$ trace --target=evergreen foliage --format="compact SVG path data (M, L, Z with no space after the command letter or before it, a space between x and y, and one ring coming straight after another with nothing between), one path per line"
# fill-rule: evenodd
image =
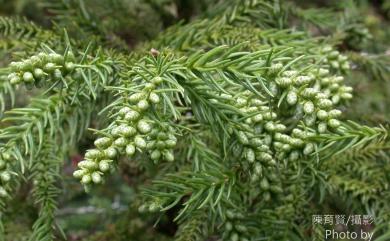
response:
M72 0L0 1L0 67L0 240L12 240L14 203L23 202L16 193L25 192L25 198L35 211L28 230L24 229L21 240L61 240L71 237L61 221L61 209L66 201L60 195L73 192L67 188L77 179L88 195L96 196L99 189L113 191L124 183L131 186L131 192L125 192L128 202L110 230L90 236L84 240L233 240L324 240L324 226L312 224L312 215L324 213L369 214L375 217L374 233L377 240L386 240L390 235L390 141L389 132L390 60L388 50L389 30L384 28L389 18L389 2L383 1L378 5L371 5L369 1L330 1L326 3L272 0L187 1L159 0ZM82 154L82 160L71 166L67 160L76 151ZM104 206L104 210L115 212L113 206Z

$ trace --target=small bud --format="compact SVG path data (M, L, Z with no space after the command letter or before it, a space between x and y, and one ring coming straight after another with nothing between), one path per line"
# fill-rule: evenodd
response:
M11 179L11 176L9 172L5 171L0 174L0 179L4 182L6 183L7 182Z
M82 169L78 170L77 170L73 172L73 177L78 178L76 179L80 179L86 174L86 170Z
M238 108L245 107L243 106L247 105L247 99L239 97L239 99L238 97L236 101L236 105Z
M318 107L322 109L327 109L331 107L332 107L333 103L328 99L320 99L317 104L318 104Z
M159 140L163 140L164 141L168 139L168 137L167 133L163 132L159 132L156 128L156 130L157 131L153 132L153 135L157 136L158 141Z
M8 79L11 84L16 85L14 84L19 84L21 81L21 79L18 75L14 74L16 75L12 75L11 79L9 74L8 78L10 79Z
M80 161L78 164L78 167L81 168L90 169L88 170L93 169L97 168L97 164L93 161L89 160L82 160L84 161Z
M109 159L113 159L115 158L117 154L117 150L113 147L108 147L108 148L104 150L104 154L106 158L107 157Z
M111 131L111 135L113 135L114 137L118 137L122 134L120 134L120 128L118 126L114 126L116 127L113 127Z
M272 142L272 136L270 135L265 135L264 140L263 138L264 144L269 146Z
M285 144L282 146L282 150L286 152L289 152L292 148L289 144Z
M275 63L277 64L272 64L270 68L270 70L271 74L275 74L279 72L283 67L283 64L281 63Z
M44 67L44 71L50 73L51 73L56 69L56 65L53 63L47 63Z
M314 144L312 143L307 143L304 148L303 153L304 155L308 155L312 153L314 150Z
M256 153L256 159L260 161L265 161L267 162L272 160L272 156L269 154L265 152L258 152L260 153Z
M65 63L65 69L69 72L73 71L75 68L75 66L73 62L69 62Z
M263 178L260 183L260 188L265 191L268 190L269 190L269 183L267 178Z
M68 51L66 56L66 60L69 61L75 61L75 56L73 52L72 51Z
M34 78L32 73L30 72L25 72L23 75L23 81L27 83L31 83L34 82Z
M4 152L3 154L2 152L2 155L5 161L10 161L12 159L12 155L8 152Z
M225 230L230 231L233 229L233 226L231 222L226 222L225 226Z
M40 68L36 68L35 70L34 68L34 74L33 74L35 78L40 79L41 79L45 76L45 72L41 69Z
M116 139L113 144L117 147L123 147L127 145L128 141L125 137L120 137Z
M348 59L348 57L340 54L338 57L338 61L341 62L347 61ZM366 28L365 30L367 30Z
M348 62L344 62L341 67L342 70L346 71L350 69L351 68L349 63Z
M161 152L160 151L156 149L157 150L154 150L151 154L151 159L155 161L159 160L161 156Z
M144 100L142 100L138 102L137 107L141 110L145 110L149 108L149 105L148 101Z
M172 152L172 151L165 150L163 153L164 159L165 160L169 162L175 161L174 160L174 156Z
M301 95L307 98L312 98L316 96L318 92L316 89L312 88L305 88L301 93Z
M271 122L267 122L264 127L266 130L272 132L276 130L276 125L274 125L274 123L270 121Z
M270 191L274 193L283 193L283 189L279 186L273 185L270 186Z
M321 133L325 133L327 130L327 126L326 122L321 122L320 124L319 122L317 129L318 127L318 132Z
M150 132L152 128L150 124L149 124L145 121L144 120L140 120L137 125L138 130L142 133L145 134Z
M340 85L336 83L334 83L329 86L329 90L333 91L337 91L340 87Z
M83 184L87 184L91 183L92 180L91 175L87 174L88 175L84 175L81 180L82 185Z
M328 58L330 59L334 59L338 58L339 54L340 54L339 51L335 50L333 51L332 51L328 54Z
M284 134L280 134L279 132L279 135L275 135L275 139L279 139L281 141L285 143L289 143L292 139L289 135Z
M272 113L271 112L267 112L263 114L263 115L264 120L268 120L267 121L274 119L272 117Z
M322 54L323 53L328 53L332 51L333 50L331 46L329 45L327 45L325 46L321 49Z
M250 141L250 143L252 146L256 148L257 147L261 146L263 143L263 141L259 138L252 138Z
M237 231L242 233L246 233L248 230L249 229L245 226L241 224L237 224L234 226Z
M343 113L339 110L335 109L332 110L328 112L330 113L328 113L330 118L334 118L338 117Z
M102 179L101 175L97 172L93 172L91 175L91 177L92 181L96 184L98 184L102 182Z
M137 111L133 110L131 110L125 114L124 119L127 121L133 121L137 120L140 116L140 115Z
M298 72L293 70L288 70L290 71L284 71L282 74L282 76L287 77L292 77L298 74Z
M343 92L352 92L353 90L353 88L349 86L342 86L341 88L340 86L340 91Z
M11 69L12 72L16 72L21 71L21 64L22 66L21 62L11 62L9 65Z
M144 139L140 136L136 136L134 140L134 142L137 147L141 149L144 149L146 146L147 145Z
M87 151L85 155L86 158L89 159L97 159L101 157L102 155L102 154L99 150L95 149L91 149Z
M125 115L131 111L132 111L131 108L130 108L126 106L124 107L123 107L119 110L118 114L120 115L118 116L124 117Z
M145 90L152 90L156 88L156 85L152 83L146 83L144 89Z
M295 128L292 130L292 136L295 137L302 137L300 136L304 133L303 132L301 129Z
M298 97L295 91L293 90L292 90L288 92L286 99L288 104L291 105L295 105L297 103L298 99Z
M259 179L259 175L255 173L253 173L250 178L250 181L253 183L257 182Z
M322 78L321 80L321 84L327 86L325 85L329 85L331 83L331 79L327 77L326 78Z
M139 206L138 211L141 213L145 213L147 211L147 207L144 203L143 205Z
M249 144L249 141L246 135L243 131L239 131L237 134L238 140L241 144L245 145Z
M327 69L320 68L318 71L319 76L322 77L323 77L329 74L329 70Z
M109 170L110 168L110 163L109 165L110 161L108 160L103 160L99 162L99 167L100 171L105 172Z
M299 152L297 151L292 151L289 156L289 160L291 161L295 161L298 160L299 156Z
M255 154L252 148L246 148L245 155L244 153L245 158L249 163L253 163L255 160Z
M336 128L340 126L340 122L336 119L331 119L328 121L328 125L333 128Z
M323 110L319 110L317 113L317 116L319 120L324 120L328 118L328 114L327 112Z
M292 79L287 77L281 77L283 78L276 79L276 83L282 87L287 87L291 85L292 83Z
M260 175L262 175L262 165L260 163L256 163L254 169L255 174Z
M258 108L256 107L249 107L245 108L242 108L241 110L246 113L254 113L258 111Z
M166 148L166 145L164 141L157 141L156 144L156 148L162 150Z
M264 119L263 118L262 114L258 114L252 117L252 121L256 123L260 122Z
M274 96L278 95L279 91L279 88L275 82L270 82L268 88L269 90Z
M152 140L153 141L149 141L147 144L146 148L147 150L151 150L155 148L156 145L156 141Z
M277 149L279 150L282 149L283 143L279 142L275 142L277 141L273 142L273 144L276 150Z
M353 98L353 95L350 93L343 93L339 96L343 99L344 99L348 100Z
M331 99L332 103L336 105L337 104L340 102L340 95L337 94L331 97L333 98Z
M158 203L154 202L150 204L149 209L150 212L155 212L159 211L160 207L160 205Z
M155 104L158 104L160 102L160 98L159 95L153 92L151 93L150 94L149 98L150 102L151 102Z
M172 148L176 146L176 141L172 140L166 140L165 142L165 146L169 148Z
M111 138L105 137L101 137L103 138L97 138L99 139L95 140L94 145L100 149L104 149L108 147L112 144L112 142Z
M316 119L316 115L308 115L304 117L304 121L307 126L311 126L315 124Z
M276 124L275 126L275 130L279 132L282 132L286 130L286 126L282 124L278 123L280 124Z
M57 64L61 64L62 66L64 59L65 58L61 55L56 53L50 53L48 57L48 60L53 62Z
M304 141L298 138L291 138L289 144L295 147L300 147L304 145L305 144Z
M134 145L130 144L129 143L126 147L126 151L125 149L127 155L129 156L133 156L135 153L136 149Z
M314 106L313 102L309 101L305 102L303 106L303 110L306 114L310 114L314 112Z
M312 77L308 76L298 76L293 79L293 83L298 86L308 84L312 81Z
M275 132L274 138L275 140L280 141L282 140L282 136L283 134L277 132L276 134Z
M259 106L261 106L265 104L264 102L258 99L252 99L251 102L251 104L258 107Z
M6 190L2 187L0 185L0 197L4 198L8 196L8 194Z
M119 130L119 134L125 137L129 137L134 136L137 132L137 131L134 127L125 125L125 124L118 126Z
M331 61L330 64L334 69L339 69L340 67L339 62L335 61Z
M157 76L158 77L155 77L150 81L155 84L159 84L162 83L163 79L161 77Z
M53 73L53 77L55 81L56 79L57 81L62 79L62 73L59 69L55 69Z
M29 59L25 59L27 60L22 61L21 68L22 71L28 71L32 70L32 61Z
M139 102L141 100L145 99L146 95L145 97L145 93L141 92L137 93L132 94L129 98L129 101L134 104Z

